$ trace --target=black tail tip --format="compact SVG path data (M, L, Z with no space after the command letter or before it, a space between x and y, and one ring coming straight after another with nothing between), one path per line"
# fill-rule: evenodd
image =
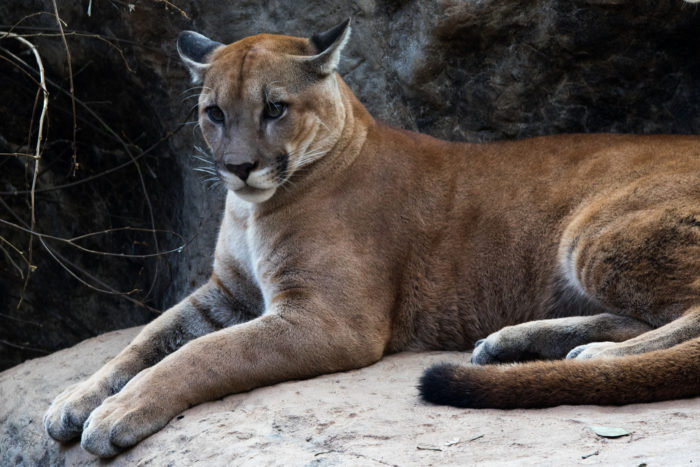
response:
M421 398L427 402L440 405L448 405L460 407L468 407L465 404L465 398L466 394L460 394L455 385L457 381L455 371L460 367L454 364L442 363L433 366L426 370L420 379L418 387Z

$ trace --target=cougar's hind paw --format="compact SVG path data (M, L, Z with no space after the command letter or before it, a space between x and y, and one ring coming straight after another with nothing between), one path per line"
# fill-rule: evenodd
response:
M597 342L577 346L566 355L566 359L588 360L588 359L618 356L614 351L615 343L609 342Z

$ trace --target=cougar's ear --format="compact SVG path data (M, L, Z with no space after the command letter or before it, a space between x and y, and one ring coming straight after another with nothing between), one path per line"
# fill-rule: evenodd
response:
M349 39L351 30L350 23L350 17L344 21L323 33L315 34L310 38L310 42L316 48L317 54L306 58L306 67L312 72L318 75L325 76L335 71L339 62L341 52Z
M215 50L224 45L212 40L194 31L182 31L179 35L177 41L177 50L181 59L188 68L190 72L193 83L202 83L204 75L209 65L206 58Z

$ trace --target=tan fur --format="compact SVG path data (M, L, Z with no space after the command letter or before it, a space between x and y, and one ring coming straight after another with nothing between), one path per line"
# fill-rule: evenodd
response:
M45 416L46 431L59 441L82 435L82 446L99 456L111 456L155 432L185 408L226 395L277 382L367 366L388 353L404 350L468 349L482 337L472 357L476 363L571 357L575 360L502 367L437 368L426 374L421 387L425 398L434 402L481 406L535 406L563 403L622 403L699 395L700 269L700 137L689 136L566 135L490 144L451 143L376 123L333 69L350 29L341 27L318 41L263 34L224 47L191 33L178 46L195 79L204 78L199 110L202 130L229 191L210 281L144 329L134 342L96 374L58 397ZM263 118L267 98L287 103L286 114L275 121ZM225 115L225 124L216 124L206 111L217 105ZM229 168L254 166L245 182ZM628 341L623 343L581 347L596 341ZM648 352L653 353L606 360L595 358ZM324 38L335 39L323 50Z

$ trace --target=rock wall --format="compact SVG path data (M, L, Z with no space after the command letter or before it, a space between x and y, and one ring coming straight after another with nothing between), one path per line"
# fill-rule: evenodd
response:
M339 67L341 75L376 117L395 125L449 139L480 141L566 132L698 133L700 129L700 10L680 0L638 1L611 0L431 1L371 0L314 2L193 0L113 2L57 2L71 56L77 119L74 139L68 60L50 0L8 0L0 5L0 29L21 34L38 47L49 80L50 106L41 166L37 182L35 231L65 238L127 226L176 232L153 234L131 230L115 231L73 242L89 249L140 255L184 246L180 252L165 256L129 259L86 253L65 242L45 238L48 250L35 239L31 261L37 268L26 282L27 264L9 243L28 254L29 234L3 223L0 230L0 368L61 348L103 331L143 323L156 315L154 311L171 305L207 277L224 193L193 168L203 164L192 156L201 142L192 121L193 93L173 44L180 29L195 29L225 43L262 31L306 35L353 16L353 36ZM17 40L0 38L0 131L0 153L33 152L38 114L33 57ZM33 161L24 157L0 157L0 220L31 227L30 189ZM99 292L93 288L123 291L129 295ZM74 140L79 168L72 166ZM76 280L73 274L91 284L92 288Z

